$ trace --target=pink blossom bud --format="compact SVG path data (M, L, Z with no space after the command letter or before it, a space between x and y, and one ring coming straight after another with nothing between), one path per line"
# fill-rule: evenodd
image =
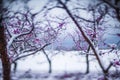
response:
M65 22L61 22L63 23L59 23L59 27L62 28L64 26Z
M15 34L19 34L20 33L19 29L17 29L12 32Z

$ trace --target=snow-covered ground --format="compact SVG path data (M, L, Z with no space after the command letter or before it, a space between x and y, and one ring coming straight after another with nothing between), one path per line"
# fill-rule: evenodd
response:
M16 74L13 74L13 80L102 80L103 75L101 70L96 59L95 60L95 56L91 55L89 59L90 63L90 73L86 75L85 73L86 69L86 58L84 54L81 55L82 52L74 51L60 51L62 52L54 51L47 51L51 60L52 60L52 74L48 74L48 65L47 60L42 52L40 52L33 56L30 56L24 59L20 59L22 60L18 61L18 65ZM107 53L103 55L101 55L101 57L104 63L105 68L111 60L112 62L115 58L116 59L120 58L120 56L116 56L115 51L111 53ZM115 67L111 67L110 72L111 73L113 77L109 77L110 80L120 80L120 75L118 78L114 79L114 75L116 78L117 74L115 76L114 73L116 70L116 68ZM120 72L120 66L117 66L117 68ZM107 52L107 50L104 50L104 52Z

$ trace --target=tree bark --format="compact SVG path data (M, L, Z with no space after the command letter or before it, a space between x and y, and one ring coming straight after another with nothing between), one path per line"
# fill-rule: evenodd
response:
M0 16L0 57L2 64L2 70L3 80L11 80L11 67L8 54L7 53L6 42L6 38L4 33L5 31L4 27L2 23L3 18L2 14L3 16L3 10L2 12L3 8L2 10L3 6L3 0L0 0L0 13L1 11Z
M3 67L2 71L3 69L2 73L3 71L3 80L10 80L11 78L10 74L11 72L10 68L11 69L8 53L7 55L6 43L4 31L4 27L2 26L0 26L0 52L2 64L2 69ZM1 21L0 20L0 22L1 22Z

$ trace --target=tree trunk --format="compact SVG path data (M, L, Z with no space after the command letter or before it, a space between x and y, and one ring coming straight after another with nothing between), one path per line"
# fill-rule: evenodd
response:
M86 74L90 73L89 72L89 56L90 55L86 54L86 66L87 64L86 70Z
M86 74L90 73L89 72L89 54L88 54L90 50L90 46L88 46L86 57L86 66L87 64L86 70Z
M12 65L13 63L13 69L14 75L16 73L17 69L17 62L13 62Z
M3 80L11 80L11 75L10 77L11 72L10 68L11 70L11 67L8 54L7 55L6 42L4 31L5 31L4 28L3 23L2 25L3 15L2 17L3 13L2 11L3 5L3 0L0 0L0 13L1 11L0 16L0 55L1 59L0 57L2 64L2 70Z
M9 57L7 53L6 44L5 36L4 31L4 27L2 26L0 26L0 52L2 64L2 69L3 67L2 71L3 69L2 73L3 71L3 80L10 80L11 78L10 74L11 72L10 68L11 70L10 64ZM0 24L2 22L0 19Z
M43 48L43 52L47 59L49 65L49 69L48 73L52 73L52 66L51 61L48 56L44 49Z

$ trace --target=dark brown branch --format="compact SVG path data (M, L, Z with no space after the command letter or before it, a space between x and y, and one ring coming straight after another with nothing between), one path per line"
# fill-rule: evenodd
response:
M80 17L76 15L75 16L75 17L84 21L94 23L95 21L90 20Z
M28 56L33 55L39 51L40 51L46 47L47 46L51 44L52 43L50 43L45 45L41 48L40 48L33 52L32 53L20 56L15 59L14 62L20 59Z

